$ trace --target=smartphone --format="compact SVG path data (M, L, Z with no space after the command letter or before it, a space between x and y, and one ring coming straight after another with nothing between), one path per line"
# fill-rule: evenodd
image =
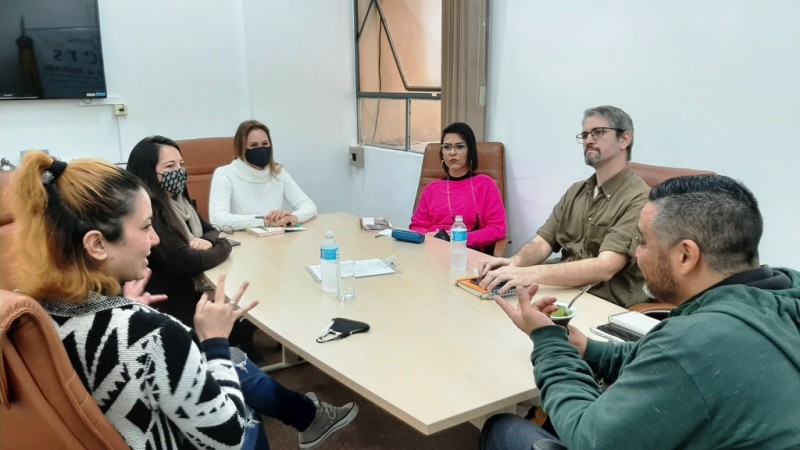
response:
M475 277L470 279L471 282L477 285L480 285L482 278L480 277ZM506 282L504 281L500 283L492 290L494 291L498 291L503 287L505 286Z
M515 289L510 289L503 294L500 294L499 291L505 286L506 282L504 281L495 286L491 291L492 295L501 295L503 298L513 296L517 293ZM471 282L476 285L480 285L481 281L481 277L475 277L470 279Z
M616 337L626 342L635 342L639 340L641 336L623 329L611 323L608 323L595 327L600 331Z

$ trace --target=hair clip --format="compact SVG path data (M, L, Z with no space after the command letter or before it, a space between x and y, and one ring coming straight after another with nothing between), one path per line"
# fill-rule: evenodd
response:
M45 170L42 175L42 180L43 184L49 184L56 179L63 173L67 166L66 162L54 159L49 169Z
M42 175L42 183L45 184L49 184L56 178L50 170L46 170Z

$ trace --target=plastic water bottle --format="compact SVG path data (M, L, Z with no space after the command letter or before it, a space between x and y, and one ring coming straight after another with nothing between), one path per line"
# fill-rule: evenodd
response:
M455 221L451 229L451 269L458 271L465 271L467 266L467 251L466 247L467 237L467 229L463 221L462 215L455 216Z
M323 291L328 292L337 292L338 288L338 273L339 251L339 245L334 239L334 232L329 230L325 232L325 238L320 247L321 273L321 282Z

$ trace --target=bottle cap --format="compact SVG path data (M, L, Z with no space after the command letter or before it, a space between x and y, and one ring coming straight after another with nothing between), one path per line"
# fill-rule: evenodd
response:
M330 239L334 238L334 231L330 230L329 230L325 232L325 238L329 238Z
M460 215L456 215L455 217L455 221L463 221L463 217Z

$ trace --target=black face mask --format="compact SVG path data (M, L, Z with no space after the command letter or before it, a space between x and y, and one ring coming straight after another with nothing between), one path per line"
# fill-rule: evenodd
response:
M160 186L167 192L171 194L178 195L182 193L185 189L188 177L186 169L182 167L175 170L163 172Z
M246 150L245 157L246 161L253 165L263 169L270 163L272 154L272 146L264 147L251 148Z

